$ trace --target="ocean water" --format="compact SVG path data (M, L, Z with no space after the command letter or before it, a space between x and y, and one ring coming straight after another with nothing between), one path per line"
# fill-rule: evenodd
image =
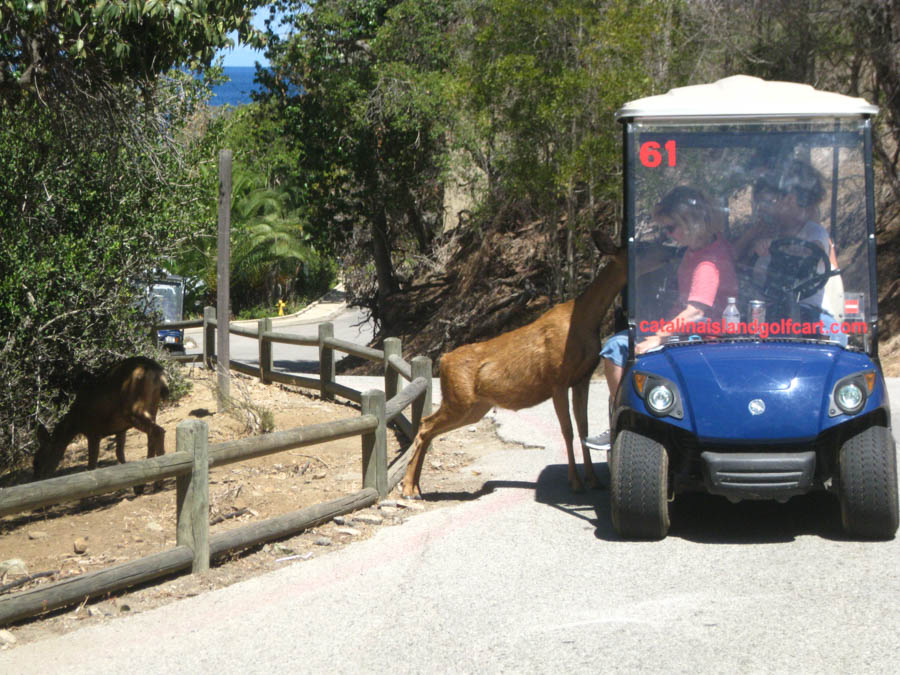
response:
M213 88L213 95L209 105L218 106L228 105L237 106L251 102L250 92L257 86L254 82L255 67L226 67L223 72L231 80L223 84Z

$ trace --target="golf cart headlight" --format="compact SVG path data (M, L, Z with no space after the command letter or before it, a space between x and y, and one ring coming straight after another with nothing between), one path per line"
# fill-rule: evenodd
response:
M634 392L643 400L648 412L657 417L672 417L679 420L683 419L684 413L680 394L677 385L671 381L659 375L635 371L633 375L633 382Z
M834 387L829 408L829 416L833 417L842 414L855 414L861 411L865 406L869 397L874 391L876 380L876 372L871 370L844 377Z
M840 386L836 393L835 400L843 412L850 414L857 412L864 406L866 398L865 394L857 382L851 381Z
M647 404L654 413L661 414L668 412L673 406L675 402L675 396L672 390L666 384L656 384L647 392L646 399Z

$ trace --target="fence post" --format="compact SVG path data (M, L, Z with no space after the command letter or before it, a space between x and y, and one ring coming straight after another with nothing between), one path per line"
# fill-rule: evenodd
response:
M271 384L271 380L268 375L273 370L273 349L272 342L268 339L263 337L265 332L271 332L272 328L272 319L268 317L258 320L258 337L260 380L264 384Z
M363 415L369 414L376 415L379 424L375 430L362 435L362 456L363 488L375 488L381 498L388 494L385 404L385 393L377 390L370 390L361 394L361 409Z
M422 419L432 413L432 361L429 357L423 356L415 356L411 362L411 372L413 381L419 377L424 377L427 382L427 386L422 396L413 401L412 406L412 419L411 419L413 434L417 434Z
M334 338L334 327L332 322L324 322L318 325L319 357L320 394L321 398L328 400L334 400L334 394L327 389L327 385L335 382L335 366L334 351L332 348L325 345L325 338Z
M177 545L185 545L191 548L193 552L192 573L199 573L208 571L210 563L209 532L208 433L208 426L205 421L196 419L183 421L176 428L176 451L187 451L193 454L193 467L190 475L181 475L176 478L176 506L177 514L176 537Z
M210 323L216 319L216 310L214 307L204 306L203 341L203 359L208 369L213 369L212 359L215 354L215 350L216 328Z
M222 412L228 407L230 398L230 252L231 211L232 189L232 166L233 154L230 149L222 149L219 153L219 177L217 245L217 340L216 344L217 364L217 395L218 411Z
M384 388L385 400L391 400L399 392L400 375L389 363L389 357L395 355L402 358L402 350L401 339L394 337L389 337L384 339L383 345L384 359L384 373L385 383Z

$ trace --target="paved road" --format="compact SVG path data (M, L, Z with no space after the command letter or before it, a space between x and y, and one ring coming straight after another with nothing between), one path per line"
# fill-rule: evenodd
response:
M495 413L500 435L538 447L490 454L477 465L487 480L484 490L462 504L423 513L364 542L219 590L140 614L0 653L0 673L171 673L173 668L191 673L624 672L898 672L900 624L900 541L869 543L848 541L841 535L836 501L823 496L795 499L787 504L747 503L736 505L704 496L676 501L671 535L661 542L619 542L610 526L607 491L572 496L566 488L564 451L550 404L524 411ZM592 419L601 419L606 405L605 387L598 382L591 394ZM362 389L377 385L380 378L338 378L343 383ZM900 378L888 383L895 401L900 401ZM460 497L429 492L431 500ZM900 415L895 405L893 426L900 429ZM431 491L427 467L422 488ZM603 453L595 461L605 475Z
M346 307L340 302L321 302L296 316L275 318L273 330L297 335L317 337L317 324L330 320L334 325L334 333L336 338L366 345L373 337L374 327L362 310ZM318 373L318 347L305 347L275 343L273 347L274 367L296 373ZM231 359L254 365L258 364L258 340L231 334L229 338ZM198 353L202 350L201 329L190 329L185 331L187 353ZM250 327L254 322L239 322Z

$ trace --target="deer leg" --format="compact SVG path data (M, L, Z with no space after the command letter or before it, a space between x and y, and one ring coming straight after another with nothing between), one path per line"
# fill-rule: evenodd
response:
M153 433L154 447L155 447L153 456L161 456L165 454L164 438L165 434L164 428L156 423L156 419L159 405L158 399L155 403L151 403L151 406L148 412L149 419L153 426L154 431ZM149 439L148 435L148 457L150 452Z
M420 430L413 443L414 449L401 485L401 494L405 497L421 497L420 478L425 456L433 439L440 435L461 427L479 421L490 409L492 405L485 403L478 403L466 410L463 414L459 414L454 407L445 401L441 406L438 411L422 420Z
M575 467L575 463L573 447L573 433L569 411L568 396L568 388L555 389L552 395L553 402L565 443L566 447L568 463L568 480L571 490L576 493L584 492L584 487Z
M164 440L165 436L165 430L163 427L154 424L152 433L148 438L148 456L152 450L150 448L151 442L153 447L153 456L158 457L163 456L165 452Z
M414 440L414 449L401 485L401 494L405 497L421 498L420 478L425 455L430 448L431 441L442 432L454 428L459 420L452 415L449 408L442 405L438 411L422 420L420 429Z
M588 427L587 408L589 392L590 375L572 386L572 405L577 429L582 446L585 478L587 485L592 488L598 488L599 482L594 472L590 451L584 440L588 434Z
M100 445L101 437L96 435L90 435L87 437L88 441L88 469L92 470L96 469L98 465Z
M157 456L161 456L165 453L164 443L165 429L157 424L147 413L131 415L130 420L135 428L147 435L148 443L148 451L147 455L148 459ZM135 494L142 494L144 487L143 485L135 485L134 490ZM156 481L153 486L155 490L161 489L163 481Z
M414 448L403 479L401 483L401 493L403 497L410 498L421 498L421 489L419 483L419 479L424 457L430 447L431 435L424 435L420 432L413 441Z
M124 452L126 440L126 433L128 433L124 431L116 434L116 456L118 463L123 464L125 463L125 456Z
M148 450L147 457L151 458L165 454L164 441L165 433L165 429L159 425L145 413L143 414L134 414L129 418L135 428L147 435L148 439Z

